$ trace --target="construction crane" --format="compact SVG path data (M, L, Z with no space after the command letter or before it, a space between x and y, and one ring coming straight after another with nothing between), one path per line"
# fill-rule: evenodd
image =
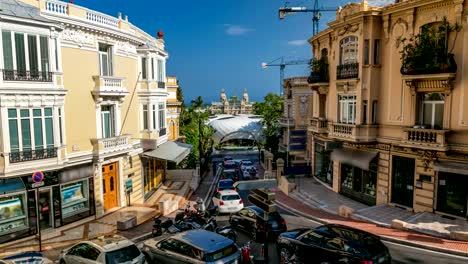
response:
M280 67L280 95L282 95L283 87L284 74L284 70L287 65L300 65L309 64L311 63L311 59L294 60L290 61L284 61L284 57L280 57L268 63L262 63L262 68L265 69L268 67L272 66L276 66ZM274 63L279 60L281 61L278 63Z
M312 15L313 27L313 35L315 36L319 31L319 22L321 15L320 11L333 11L337 12L338 8L326 7L321 7L319 8L318 4L318 0L315 0L313 8L301 7L287 7L287 6L279 8L279 19L284 19L286 15L293 14L301 12L311 12L313 16Z

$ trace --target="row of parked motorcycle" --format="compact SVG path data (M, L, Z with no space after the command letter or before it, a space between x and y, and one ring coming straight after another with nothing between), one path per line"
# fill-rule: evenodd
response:
M205 210L201 207L199 199L194 211L190 209L190 204L188 204L184 211L176 214L174 221L170 219L163 221L158 217L155 218L152 230L153 238L165 234L172 234L194 229L206 229L204 230L215 232L228 238L236 242L237 236L233 228L229 225L218 227L215 216L217 209L216 207L211 207Z

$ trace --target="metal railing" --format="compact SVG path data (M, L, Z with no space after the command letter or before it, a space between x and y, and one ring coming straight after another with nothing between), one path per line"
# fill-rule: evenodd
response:
M10 163L15 163L29 161L44 159L53 158L57 157L57 152L58 148L54 147L49 147L49 148L29 150L18 151L14 151L9 154L9 159Z
M359 63L351 63L347 64L337 65L337 79L341 79L358 78L359 72Z
M11 70L7 70L3 69L3 80L6 81L21 81L42 82L52 82L52 77L53 73L49 71L25 71Z
M160 88L164 89L165 87L165 82L158 82L158 88Z

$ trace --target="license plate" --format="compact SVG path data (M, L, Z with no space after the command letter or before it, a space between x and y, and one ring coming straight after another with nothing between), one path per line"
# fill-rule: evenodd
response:
M378 263L382 263L386 261L386 256L383 256L378 259Z
M279 225L275 222L276 223L272 223L272 228L277 228L278 226Z
M236 207L228 207L228 210L236 210Z

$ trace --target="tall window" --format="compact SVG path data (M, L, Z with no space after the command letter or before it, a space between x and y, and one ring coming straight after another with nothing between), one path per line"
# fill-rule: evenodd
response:
M10 146L11 152L25 151L29 151L33 149L40 150L47 148L54 148L53 113L52 108L47 107L45 108L23 109L8 109L8 119L10 139Z
M154 80L155 78L155 73L154 62L154 58L151 58L151 74L152 78L150 79Z
M147 130L148 128L148 106L147 104L143 104L142 107L142 111L143 125L143 129Z
M362 112L363 116L362 117L362 124L367 124L367 116L368 106L368 102L367 100L363 100L362 108L363 106Z
M357 57L358 59L358 38L354 36L350 36L345 38L340 42L340 64L347 64L356 63L358 62Z
M371 121L373 124L377 123L377 111L378 107L377 102L378 102L377 100L373 100L372 105L372 114Z
M342 123L351 124L355 124L356 114L356 96L354 95L339 95L339 122Z
M375 39L374 42L374 64L378 65L379 63L380 65L380 41L379 39Z
M2 35L3 41L2 45L4 57L4 64L3 66L6 74L12 78L14 76L13 71L17 70L17 76L21 76L23 81L28 67L32 78L37 79L37 78L42 70L43 77L47 76L47 72L50 71L49 66L48 37L22 33L3 30ZM12 44L14 39L14 45ZM16 63L16 69L14 66Z
M425 93L420 95L420 99L419 120L420 124L429 129L443 129L444 102L445 98L443 94L439 93Z
M142 69L142 79L147 79L147 67L146 62L147 64L147 59L143 57L142 59L141 57Z
M369 39L365 39L364 42L364 65L368 65L369 63Z
M165 104L163 103L159 103L158 106L158 111L159 125L159 129L161 129L165 128Z
M102 137L105 138L114 137L115 135L115 122L114 109L112 105L103 105L101 107Z
M157 60L157 65L158 77L158 81L160 82L164 82L164 76L163 65L163 61L161 60Z
M152 117L153 125L152 129L155 130L157 130L157 121L156 117L157 119L156 115L157 115L156 105L153 104L152 107Z
M101 76L112 76L113 74L112 59L112 47L108 45L103 44L99 44L99 50L100 68L100 72Z

